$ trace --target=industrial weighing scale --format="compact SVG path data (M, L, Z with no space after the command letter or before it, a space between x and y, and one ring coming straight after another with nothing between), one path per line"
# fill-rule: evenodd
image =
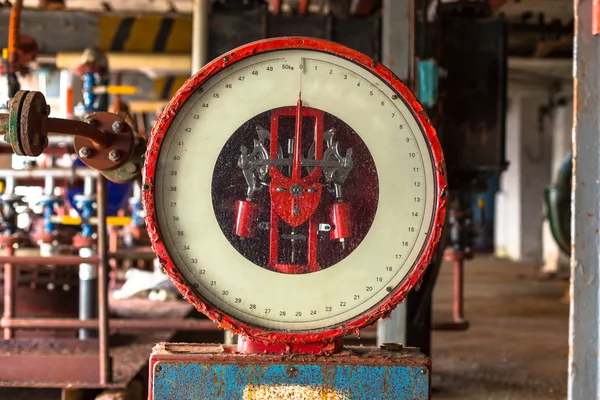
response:
M143 181L143 199L152 246L167 274L188 301L220 326L239 335L238 345L190 344L158 344L150 360L150 399L424 399L429 397L430 360L417 351L392 343L379 348L342 346L342 338L388 315L419 281L438 247L445 216L446 183L443 156L434 130L411 91L386 68L365 55L327 41L305 38L278 38L247 44L209 63L180 89L158 120L147 148Z
M11 103L11 115L0 115L0 129L15 153L36 157L48 146L47 133L74 134L74 149L84 163L115 182L127 182L139 177L143 162L142 191L147 230L161 265L185 298L213 321L239 336L237 345L158 343L150 359L149 398L158 399L427 399L430 391L430 360L415 349L392 343L377 348L343 346L342 338L385 317L419 283L440 242L445 217L446 187L444 160L436 134L415 97L387 68L365 55L327 41L305 38L278 38L247 44L209 63L178 91L158 120L147 147L120 116L108 113L93 113L82 122L49 118L45 98L38 92L20 92Z

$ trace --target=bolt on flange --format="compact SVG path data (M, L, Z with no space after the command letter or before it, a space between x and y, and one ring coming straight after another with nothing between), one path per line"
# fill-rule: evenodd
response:
M114 149L109 152L109 156L108 157L110 161L117 162L120 158L120 154L118 150L114 150Z
M123 127L123 123L119 121L115 121L112 125L112 128L115 133L118 133L122 131Z
M80 158L84 158L85 159L90 157L91 155L91 151L90 149L86 147L83 147L79 149L78 154Z

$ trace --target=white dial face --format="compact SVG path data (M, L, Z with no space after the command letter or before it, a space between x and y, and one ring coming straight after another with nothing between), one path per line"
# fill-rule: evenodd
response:
M436 189L430 148L419 123L398 93L372 72L346 59L318 51L290 49L258 54L232 64L206 81L180 108L162 143L155 173L155 204L160 233L169 254L182 275L204 299L224 313L253 326L280 331L319 330L336 326L367 312L388 297L409 275L425 244L433 221ZM302 122L297 124L296 113L300 107Z

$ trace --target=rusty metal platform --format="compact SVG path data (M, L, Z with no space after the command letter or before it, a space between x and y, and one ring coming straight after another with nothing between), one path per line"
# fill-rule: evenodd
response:
M150 363L149 400L182 399L220 399L224 400L261 399L359 399L420 400L429 399L431 361L416 349L404 348L398 345L384 345L380 347L347 346L339 353L328 356L290 354L278 355L256 354L241 354L236 352L236 347L231 345L160 343L154 348Z
M132 379L146 366L153 347L156 343L171 339L176 332L172 330L155 332L147 330L125 334L112 334L110 338L110 356L112 368L112 381L107 384L100 384L98 379L99 373L98 341L80 341L73 339L65 339L54 341L55 345L50 345L40 340L21 340L5 341L0 343L0 387L76 388L125 388ZM111 318L124 319L166 319L181 320L192 314L193 308L188 303L180 301L156 302L143 299L128 299L126 300L111 300L110 305Z

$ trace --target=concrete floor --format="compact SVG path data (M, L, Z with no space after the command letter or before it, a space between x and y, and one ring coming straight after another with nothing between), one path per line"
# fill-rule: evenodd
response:
M567 284L558 280L548 281L537 277L537 268L481 256L467 263L466 272L466 315L472 325L467 332L433 332L433 400L542 400L565 399L567 390L567 361L568 305L561 301ZM452 295L452 264L446 263L442 267L435 294L434 319L441 322L451 317ZM0 399L60 399L60 391L36 391L0 388Z
M481 256L467 263L465 275L466 317L471 321L471 328L465 332L433 332L433 400L459 399L464 400L530 400L565 399L567 392L568 322L568 304L562 301L568 283L555 280L549 281L537 277L537 268ZM449 263L443 265L434 299L434 321L442 321L451 317L452 295L452 267Z

